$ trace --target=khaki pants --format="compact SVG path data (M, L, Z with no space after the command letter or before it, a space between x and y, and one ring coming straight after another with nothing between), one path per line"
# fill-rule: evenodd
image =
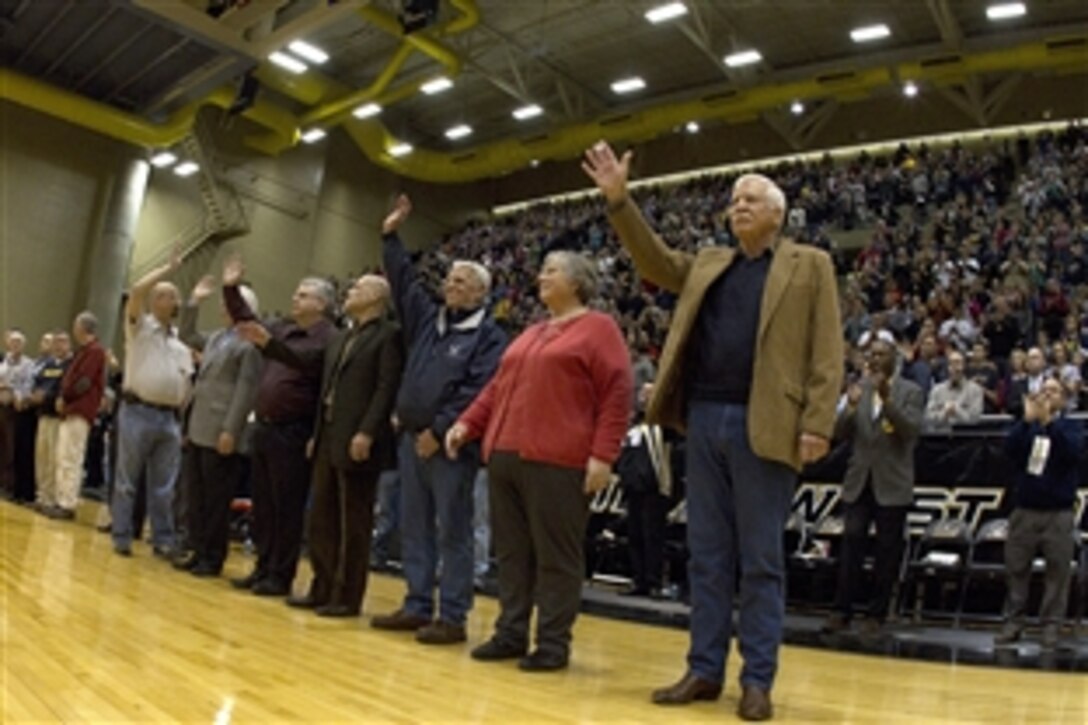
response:
M56 503L62 508L73 511L77 507L83 478L85 453L90 430L90 424L81 416L73 415L62 420L59 427L56 455Z
M55 417L43 415L39 417L36 440L35 453L35 468L37 487L37 503L42 506L56 506L56 462L57 458L56 451L60 425L60 419Z

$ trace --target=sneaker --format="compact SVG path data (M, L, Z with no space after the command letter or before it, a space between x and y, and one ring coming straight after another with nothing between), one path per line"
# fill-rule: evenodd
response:
M1060 632L1058 624L1051 623L1044 626L1042 637L1042 647L1045 649L1055 649L1058 645Z
M836 634L842 632L850 627L850 620L840 612L835 612L830 615L821 626L821 632L825 634Z
M1009 645L1017 642L1021 639L1023 632L1022 626L1016 623L1008 622L1003 627L1001 631L994 637L994 644L998 646Z
M422 644L442 645L462 643L467 640L465 626L439 620L426 625L416 631L415 639Z

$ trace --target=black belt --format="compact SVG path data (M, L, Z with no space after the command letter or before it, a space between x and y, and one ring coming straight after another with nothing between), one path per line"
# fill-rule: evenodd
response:
M175 406L171 406L152 403L141 398L135 394L129 391L123 391L121 397L124 402L150 408L155 410L172 413L177 413L179 409Z

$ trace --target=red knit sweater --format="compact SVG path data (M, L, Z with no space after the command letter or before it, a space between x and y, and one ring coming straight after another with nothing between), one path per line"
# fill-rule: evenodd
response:
M598 312L590 312L557 325L546 322L530 326L508 347L493 378L459 419L468 429L470 438L483 437L483 454L488 459L493 451L515 452L527 460L580 469L585 467L590 456L611 463L617 458L629 421L633 384L628 351L618 324L609 316Z
M93 340L78 350L66 371L61 383L61 395L64 401L64 417L79 415L93 425L98 413L105 386L106 372L106 353L97 340ZM86 379L90 387L81 393L76 390L81 379Z

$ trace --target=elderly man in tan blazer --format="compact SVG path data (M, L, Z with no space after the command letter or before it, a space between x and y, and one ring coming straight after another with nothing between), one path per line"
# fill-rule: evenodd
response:
M786 208L784 193L766 177L746 174L735 182L728 214L739 248L709 247L692 254L670 249L650 228L626 190L632 152L619 159L603 141L587 151L583 167L606 197L609 219L644 279L679 295L648 414L648 421L686 430L689 573L692 605L687 673L677 683L653 692L653 702L667 706L720 697L731 633L736 571L740 571L738 640L744 664L740 677L742 692L737 714L749 721L772 717L771 695L784 619L785 566L782 540L799 469L827 454L843 375L843 347L836 280L830 257L816 248L800 245L780 236Z

